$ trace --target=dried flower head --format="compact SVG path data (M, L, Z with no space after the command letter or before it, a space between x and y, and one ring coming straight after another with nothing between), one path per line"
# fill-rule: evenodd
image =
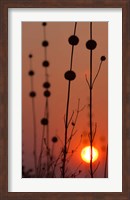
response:
M96 48L97 44L95 40L88 40L86 43L86 48L90 50L94 50Z
M55 136L52 137L52 142L55 143L58 141L58 138Z
M74 71L70 70L66 72L65 73L64 75L65 79L66 79L70 81L74 80L76 77L76 75Z
M77 45L79 42L79 38L77 36L73 35L71 36L70 36L68 40L70 45Z

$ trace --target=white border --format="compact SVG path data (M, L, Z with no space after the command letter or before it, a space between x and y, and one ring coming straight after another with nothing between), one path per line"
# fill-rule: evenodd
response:
M8 53L9 57L8 62L8 109L9 107L8 114L8 191L11 192L122 192L122 9L118 8L111 9L100 9L94 8L90 9L86 8L76 9L51 9L29 9L23 8L25 9L10 8L8 12L8 38L9 44ZM21 122L21 62L21 21L108 21L109 23L109 97L109 136L109 178L105 179L101 178L91 179L86 178L64 179L36 179L21 179L21 129L22 131Z

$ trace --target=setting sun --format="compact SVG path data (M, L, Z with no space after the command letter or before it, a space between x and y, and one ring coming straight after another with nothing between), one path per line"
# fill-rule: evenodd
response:
M82 160L88 163L90 163L90 146L86 146L88 147L83 148L81 152L81 156ZM94 147L92 147L92 153L93 155L92 162L96 161L98 158L98 154L99 156L98 150Z

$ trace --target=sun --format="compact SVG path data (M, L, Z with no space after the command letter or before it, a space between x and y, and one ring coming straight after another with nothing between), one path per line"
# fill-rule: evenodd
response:
M81 152L81 156L82 160L88 163L90 163L90 155L91 151L90 146L86 146L88 147L83 148ZM98 150L94 147L92 147L92 156L93 154L92 162L96 161L97 160L99 155Z

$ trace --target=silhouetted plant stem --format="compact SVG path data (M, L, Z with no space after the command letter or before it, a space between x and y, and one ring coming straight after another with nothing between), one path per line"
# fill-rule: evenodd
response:
M59 155L55 161L54 167L52 173L52 177L56 176L55 175L55 171L57 166L58 161L59 161L62 154L62 149Z
M46 127L46 137L47 151L47 177L49 173L49 123L48 123ZM49 122L49 107L48 97L46 97L46 117ZM45 76L47 82L48 80L48 69L46 66L45 71ZM43 26L43 30L44 34L43 32L44 36L44 40L46 41L46 30L45 26ZM45 47L44 50L44 55L46 61L47 59L47 47Z
M64 151L63 166L63 179L65 176L65 166L67 151L67 137L68 123L68 115L69 107L70 93L70 82L69 80L68 86L68 90L67 101L66 112L65 127L65 139L64 143L65 143L64 147Z
M93 155L92 148L93 144L93 140L92 137L93 139L92 128L92 88L93 90L92 83L92 50L90 50L90 147L91 151L90 160L90 171L92 179L93 177L93 168L92 161ZM92 39L92 22L90 22L90 39Z
M66 108L65 123L65 131L64 142L63 157L63 161L62 174L63 179L65 176L65 168L66 164L67 148L67 139L68 125L68 121L69 107L70 97L71 83L71 79L68 79L68 88L67 101ZM70 68L70 72L73 72L71 71L72 69L73 58L74 50L74 44L71 43L72 47L71 55ZM77 22L75 22L74 31L74 36L73 34L74 38L76 33Z
M43 29L43 38L42 45L44 48L44 61L42 63L43 68L44 66L45 72L45 82L43 84L43 88L46 90L43 93L43 94L45 97L45 104L44 115L42 119L41 120L41 124L43 125L43 129L41 141L41 148L39 156L39 161L38 165L39 169L39 175L40 177L42 166L42 158L44 146L45 144L46 156L46 170L45 168L46 173L46 177L50 176L49 175L50 161L50 156L49 139L50 139L49 136L49 102L48 98L49 98L51 94L49 90L50 86L50 83L48 81L48 73L49 61L47 59L47 48L49 44L47 40L46 39L46 27L47 23L45 22L42 23Z
M41 143L41 148L39 156L38 167L38 175L40 178L41 170L41 166L42 162L41 164L42 159L43 149L44 138L45 132L45 126L43 126L43 129Z
M93 87L97 77L100 71L102 63L102 60L99 65L99 67L96 75L93 81L92 86Z
M46 136L47 144L47 177L49 174L49 167L50 163L49 165L50 159L50 153L49 140L49 123L47 126L47 132ZM49 111L48 98L46 100L46 108L47 112L46 116L49 121Z
M36 119L35 104L35 100L32 96L31 100L32 98L32 110L33 124L33 133L34 137L33 142L34 140L33 145L33 149L34 161L35 175L36 177L37 175L37 138L36 123ZM29 56L30 60L30 72L33 72L33 75L30 76L30 82L31 90L36 96L36 93L32 90L34 90L34 86L33 81L34 83L33 77L34 73L32 69L32 57L34 57L30 54Z
M74 110L70 114L70 104L72 88L71 89L72 80L75 80L76 75L72 68L73 64L74 46L78 44L79 40L76 35L76 31L77 23L75 23L73 35L72 34L68 40L70 45L72 45L70 51L71 51L70 62L69 70L65 74L64 76L67 81L67 92L65 113L64 122L64 136L61 149L60 154L55 157L54 152L54 145L57 141L57 137L52 137L52 141L53 143L51 147L49 135L49 128L50 124L49 119L50 115L49 111L49 98L51 94L49 90L50 87L48 71L49 63L47 59L47 47L49 44L46 38L46 32L45 25L43 25L43 33L44 39L42 45L44 48L44 60L42 64L44 71L45 81L43 84L44 92L43 90L44 102L44 106L43 117L41 120L41 124L43 125L42 129L40 152L37 152L37 144L36 123L35 97L37 92L33 91L34 87L34 82L33 78L34 72L32 69L32 59L30 59L30 69L29 75L31 76L30 79L31 90L30 95L32 98L32 107L33 129L33 135L34 139L33 144L33 150L35 173L35 177L46 177L44 178L53 177L59 177L65 178L72 177L74 178L80 174L82 170L78 170L81 164L73 171L69 171L69 165L72 157L77 150L82 140L82 133L80 139L76 147L72 147L73 136L79 131L74 129L76 129L76 125L79 113L84 109L84 107L80 109L80 98L78 101L78 105L76 110ZM96 41L92 39L92 22L90 22L90 40L86 42L86 46L90 51L90 76L88 80L86 75L86 81L88 85L89 89L89 134L90 156L89 172L91 178L94 178L96 172L100 164L99 161L94 168L93 161L93 143L96 133L97 128L97 124L93 125L93 115L92 117L93 109L93 90L95 82L98 76L101 69L102 62L106 59L104 55L100 59L101 61L98 69L96 75L94 75L93 64L93 51L96 47ZM108 176L107 175L107 170L108 148L106 154L106 158L104 168L104 177ZM23 166L23 173L28 176L29 176L30 171L25 171ZM33 56L30 54L30 58Z
M92 149L93 145L92 134L92 49L90 52L90 143L91 151L90 164L90 168L91 176L93 179L93 168L92 163L93 153Z
M68 138L67 145L68 143L67 150L68 153L69 149L72 137L76 134L77 131L74 132L77 121L79 113L86 107L84 105L80 110L80 99L78 99L78 104L76 114L75 119L72 123L72 127L70 135L70 137Z
M105 56L101 56L100 60L101 60L98 70L93 80L93 62L92 64L93 58L93 51L96 47L97 45L96 41L92 39L92 22L90 22L90 41L89 39L86 43L86 48L90 50L90 79L88 82L87 75L86 76L86 80L89 90L89 121L90 119L89 124L89 133L90 149L90 171L89 171L92 179L94 177L94 173L95 173L99 166L100 162L99 162L94 170L93 169L93 162L92 164L93 156L93 143L96 133L97 125L95 122L95 129L93 132L93 123L92 119L93 103L93 87L96 80L99 74L101 68L102 62L106 60L106 57Z
M41 148L40 152L38 165L39 171L39 176L40 176L42 164L42 158L44 147L44 143L47 151L46 154L47 152L47 172L48 174L49 164L49 158L48 154L49 148L48 150L49 146L48 148L49 140L48 134L47 134L45 139L45 132L48 133L49 133L49 127L47 126L43 126L42 136L41 143ZM48 119L49 118L48 113L48 100L46 97L46 100L44 112L44 117L46 117Z
M37 140L36 127L36 123L35 110L35 103L33 98L32 101L32 105L33 119L34 123L33 121L34 136L34 158L35 170L36 176L37 174L37 151L36 153L37 147Z
M50 150L49 143L49 138L50 140L49 135L49 124L48 122L46 129L46 136L47 150L47 178L49 174L49 155L50 157L49 152L49 148ZM47 95L46 97L46 117L49 123L49 103ZM46 66L45 71L45 76L47 82L48 80L48 69ZM47 59L47 49L45 46L44 50L45 50L44 54L45 52L45 59ZM46 41L46 30L44 25L44 38Z

